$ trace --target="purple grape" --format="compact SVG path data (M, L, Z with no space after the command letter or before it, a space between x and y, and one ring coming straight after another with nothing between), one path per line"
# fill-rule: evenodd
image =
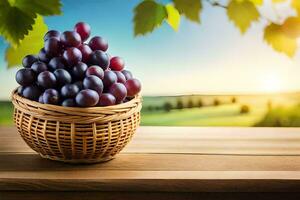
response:
M48 63L52 57L46 53L45 49L43 48L42 48L39 53L38 56L39 60L45 63Z
M83 83L82 81L78 81L74 83L74 84L78 86L79 90L82 90L84 88Z
M41 91L38 86L34 85L30 85L30 86L25 87L22 94L23 94L23 98L24 97L31 100L36 101L38 101L40 94L41 96Z
M109 67L113 70L118 71L122 71L124 68L125 63L123 59L120 57L113 57L110 59L110 63Z
M83 85L85 89L90 89L94 90L100 95L102 94L103 90L103 85L102 81L99 77L92 75L89 76L83 79Z
M88 24L83 22L80 22L76 24L74 28L75 31L81 36L81 40L84 41L90 36L91 29L89 25Z
M55 30L51 30L47 32L44 37L44 41L45 41L50 38L55 38L60 39L60 32Z
M110 87L109 92L111 94L116 98L116 102L119 103L123 101L126 97L127 96L127 92L126 88L123 84L119 83L115 83Z
M60 39L61 43L65 46L63 47L78 47L81 43L81 38L79 34L77 32L73 31L66 31L61 34Z
M43 101L45 104L49 104L58 105L60 100L59 92L57 90L53 89L47 89L43 94Z
M78 80L82 80L85 76L86 71L88 67L87 66L85 63L81 62L78 63L72 68L71 73L74 78Z
M103 93L100 97L99 99L98 106L110 106L115 105L116 102L116 98L111 94L107 93Z
M77 48L81 51L82 55L82 61L84 62L88 62L90 58L90 56L92 53L93 52L90 47L86 44L83 44L81 45Z
M110 88L111 85L117 82L117 75L112 71L105 71L104 74L103 82L104 86L104 88L108 88L106 89Z
M76 103L74 99L65 99L62 103L61 105L65 107L76 107Z
M34 71L32 70L34 69L28 68L23 68L19 70L18 70L16 74L15 78L18 84L20 84L22 86L26 86L30 85L34 83L36 79L36 75Z
M64 51L63 56L63 57L67 62L70 66L76 65L76 64L82 60L82 55L80 50L74 47L72 47Z
M43 98L43 94L42 93L39 97L38 102L44 104Z
M125 86L127 90L127 95L132 97L133 96L137 95L141 90L141 84L139 80L135 79L130 79L126 81Z
M90 42L89 40L89 45L93 51L97 50L106 51L108 49L108 45L107 41L102 38L98 36L91 38Z
M55 57L53 58L52 58L48 64L48 67L50 71L55 71L57 69L64 69L66 65L66 61L61 57Z
M76 97L77 93L80 91L79 87L75 84L68 84L64 85L61 89L61 94L63 98L72 98Z
M55 88L57 83L57 80L55 76L52 72L48 71L45 71L41 73L38 76L37 81L39 86L43 86L42 87L47 89L48 88Z
M117 82L124 84L126 83L126 79L123 73L119 71L114 71L115 75L116 73L117 78Z
M24 57L22 61L22 63L23 67L28 68L30 68L33 63L38 61L38 60L37 56L33 55L28 55Z
M97 104L99 100L99 96L97 92L93 90L89 89L85 89L81 91L77 94L77 95L75 99L76 100L76 104L82 107L91 107L97 105Z
M101 79L105 78L104 77L104 72L102 68L96 65L95 65L88 67L88 69L86 71L86 76L94 75L100 78Z
M69 72L63 69L58 69L54 71L54 75L55 75L57 81L57 85L60 86L64 86L62 85L68 84L72 82L72 78Z
M108 68L109 64L109 58L107 54L103 51L99 50L97 50L93 52L90 57L90 64L92 65L96 65L100 66L103 70L106 70Z
M60 54L61 50L61 44L59 40L59 39L52 37L54 38L50 38L45 41L44 47L46 54L52 56L52 57L57 56Z
M128 80L133 78L133 76L131 72L127 70L122 70L124 71L121 71L124 75L127 81Z
M44 71L47 71L47 65L44 63L40 61L36 61L38 62L33 63L31 67L32 70L37 74L38 74Z
M25 87L23 86L19 86L17 89L17 91L18 95L23 96L23 92Z

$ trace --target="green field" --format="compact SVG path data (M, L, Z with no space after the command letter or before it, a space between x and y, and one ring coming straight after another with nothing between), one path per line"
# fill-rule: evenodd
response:
M197 95L169 96L143 97L143 104L141 125L154 126L289 126L300 127L300 93L291 93L289 94L261 95ZM13 108L10 102L1 101L0 104L0 125L11 125ZM247 107L247 112L241 112L242 107ZM178 109L178 103L180 100L182 107ZM166 109L166 104L168 104L168 109Z

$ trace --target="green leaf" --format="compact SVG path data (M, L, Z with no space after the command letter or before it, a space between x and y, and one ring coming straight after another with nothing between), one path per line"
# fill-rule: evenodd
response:
M178 30L180 23L180 15L177 9L171 4L168 4L164 7L166 7L167 15L168 15L167 20L166 20L169 25L176 31Z
M287 36L291 38L298 38L300 35L300 17L290 17L285 20L285 21L282 25L282 32Z
M273 3L281 3L286 1L288 0L272 0Z
M133 18L134 24L134 35L136 36L140 35L144 35L147 33L151 32L156 28L160 26L165 18L167 18L167 12L164 6L164 5L156 3L155 1L147 0L145 0L136 6L134 10L134 20Z
M32 13L36 13L45 16L53 15L57 15L61 14L61 4L60 0L14 0L14 6L29 14Z
M183 15L188 19L194 22L200 23L200 19L199 15L202 9L202 4L201 0L173 0L175 8L179 11L179 13Z
M262 5L263 4L263 0L248 0L251 2L256 5Z
M298 15L300 14L300 1L298 0L292 0L291 2L291 6L297 11Z
M5 58L8 64L8 67L12 67L21 64L23 57L29 54L37 54L44 44L43 39L44 34L47 32L48 28L43 19L43 17L39 16L35 19L35 23L33 26L33 30L29 32L29 34L21 41L19 46L17 47L9 46L6 50Z
M273 49L277 51L285 54L289 56L289 57L293 57L295 54L297 48L297 44L296 39L291 38L286 36L283 32L282 30L282 26L273 23L265 27L264 34L264 39L265 39L267 43L271 45Z
M231 0L229 4L228 3L227 14L230 20L232 20L236 27L237 26L238 27L241 32L241 33L245 33L250 26L253 21L257 21L258 20L260 16L258 11L254 4L248 0L241 1L239 0Z
M34 24L34 20L33 16L23 12L23 11L16 7L11 7L6 0L2 0L1 2L0 0L0 35L1 35L9 42L14 45L19 44L19 41L24 38L25 35L29 33L27 32L32 29L32 25Z

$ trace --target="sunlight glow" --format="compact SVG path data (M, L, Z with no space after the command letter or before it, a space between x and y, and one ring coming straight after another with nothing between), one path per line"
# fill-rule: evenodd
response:
M262 78L262 88L263 92L273 93L274 92L278 92L282 90L282 80L279 74L273 73L269 73L271 74L268 74L263 77Z

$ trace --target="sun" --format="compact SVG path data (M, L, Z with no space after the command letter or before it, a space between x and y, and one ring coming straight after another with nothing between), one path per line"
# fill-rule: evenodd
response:
M261 88L263 92L271 93L276 92L277 92L281 91L282 87L282 80L279 74L273 73L269 73L262 77L262 88Z

